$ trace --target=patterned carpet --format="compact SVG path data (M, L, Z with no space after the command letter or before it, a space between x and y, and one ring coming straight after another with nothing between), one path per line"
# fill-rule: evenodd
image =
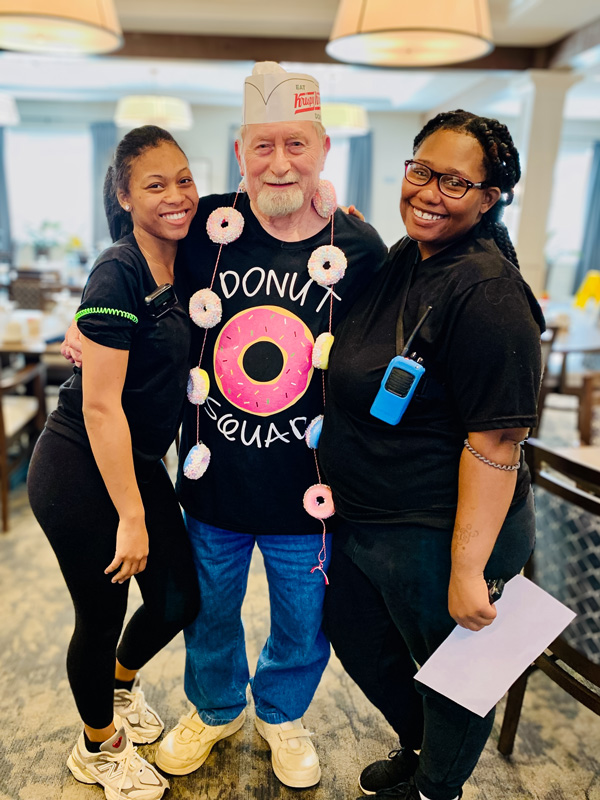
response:
M68 595L52 552L29 511L22 486L11 494L11 531L0 537L0 714L3 734L0 740L0 800L102 800L102 789L75 782L64 763L80 728L66 678L64 661L73 619ZM354 800L359 794L356 781L361 768L396 745L391 730L333 658L304 721L315 734L314 740L321 757L323 776L318 787L301 792L283 787L271 773L269 751L254 729L251 713L242 731L217 745L204 766L194 775L172 779L169 800L268 800L272 798L318 800ZM498 723L464 794L465 800L600 800L600 719L570 698L539 672L531 677L513 756L507 760L496 751ZM181 635L146 667L144 674L146 694L170 728L188 707L182 688L184 652ZM268 627L268 595L260 557L253 564L244 612L250 660L255 660ZM558 412L562 418L556 424L550 412L545 424L549 430L566 425L565 414ZM154 745L141 748L141 752L153 761ZM134 586L131 607L138 595ZM496 719L502 720L502 703Z

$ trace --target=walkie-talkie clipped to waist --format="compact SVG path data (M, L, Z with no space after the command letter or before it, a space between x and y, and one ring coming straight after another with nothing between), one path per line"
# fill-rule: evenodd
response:
M428 306L411 335L400 355L393 356L387 368L375 399L370 410L371 415L389 424L394 425L398 424L410 402L413 396L418 383L425 373L425 368L421 365L421 360L414 351L408 356L413 340L433 308Z

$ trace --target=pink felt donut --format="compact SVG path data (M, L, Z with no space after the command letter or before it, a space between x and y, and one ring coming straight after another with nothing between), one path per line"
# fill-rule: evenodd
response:
M337 207L337 202L335 189L332 183L326 180L320 179L317 189L312 199L313 206L318 215L328 220L335 211Z
M329 356L334 340L334 335L328 332L324 332L318 336L313 347L312 358L313 367L321 369L328 369Z
M206 226L209 237L212 241L218 244L227 244L232 242L239 238L243 230L244 224L244 219L241 213L232 207L221 207L214 210L209 216L207 220Z
M183 473L186 478L193 480L199 479L205 472L208 467L210 460L210 451L208 447L202 443L192 446L184 462Z
M310 516L319 519L325 519L331 517L335 512L334 504L330 487L323 484L316 484L309 487L304 494L303 504L304 508Z
M196 405L200 405L204 403L208 395L210 385L210 381L207 371L199 367L195 367L190 370L187 387L187 396L189 401Z
M347 265L346 257L341 249L333 245L324 245L315 249L311 255L308 262L308 271L311 278L318 284L322 286L327 286L335 284L344 276Z
M222 305L219 296L211 290L207 288L199 290L192 295L189 305L189 311L192 321L198 326L202 328L212 328L220 322L222 315Z
M313 373L311 354L314 341L310 330L302 320L291 312L275 306L257 306L243 311L232 317L219 332L214 348L214 375L219 389L231 404L248 413L263 416L274 414L294 404L306 391ZM281 372L271 380L265 381L256 380L247 373L244 364L245 354L256 342L270 342L280 350L283 362Z

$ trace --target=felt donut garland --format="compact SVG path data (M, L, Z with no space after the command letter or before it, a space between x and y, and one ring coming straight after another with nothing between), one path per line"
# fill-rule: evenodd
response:
M235 207L239 193L246 190L242 179L231 207L221 207L214 210L207 219L206 228L210 240L220 245L209 287L195 292L190 301L190 316L193 322L205 331L198 364L190 372L188 383L188 400L199 408L207 399L210 386L209 376L201 366L202 359L209 329L217 325L222 319L222 301L213 290L223 247L239 239L244 229L244 217ZM347 261L343 251L334 245L334 213L337 207L335 189L330 182L321 180L312 200L313 207L318 215L331 221L331 239L329 244L317 248L310 256L307 267L311 279L324 288L332 286L344 277ZM303 506L309 515L322 521L323 530L323 545L318 556L318 563L311 571L321 571L327 584L328 580L323 567L326 559L325 520L336 512L330 487L322 483L316 452L323 424L323 414L314 418L307 427L305 434L306 443L314 452L318 483L308 488L303 497ZM242 373L238 382L241 387L236 401L241 409L246 409L251 394L253 403L259 410L253 413L272 413L282 401L275 393L280 386L271 387L272 392L262 398L259 386L252 386ZM309 356L312 367L324 370L328 368L329 355L334 339L331 329L334 292L330 292L329 329L317 336ZM184 463L183 471L186 478L196 480L203 476L210 463L210 451L198 438L196 443L189 452ZM273 308L264 326L268 334L271 327L275 333L278 321ZM241 333L246 313L241 311L235 318L237 333ZM253 326L259 322L254 309ZM325 399L324 372L322 372L323 395ZM281 330L277 339L279 345L283 338ZM311 342L308 338L305 346L310 347ZM225 328L231 328L233 318ZM261 412L261 403L265 404L265 410ZM199 416L197 416L197 430L199 430Z

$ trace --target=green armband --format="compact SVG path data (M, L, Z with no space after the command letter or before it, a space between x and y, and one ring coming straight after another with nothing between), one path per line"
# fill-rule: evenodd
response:
M77 312L75 315L75 321L77 321L84 316L91 314L105 314L123 317L130 320L135 323L138 323L138 319L134 314L118 309L103 307L91 307Z

